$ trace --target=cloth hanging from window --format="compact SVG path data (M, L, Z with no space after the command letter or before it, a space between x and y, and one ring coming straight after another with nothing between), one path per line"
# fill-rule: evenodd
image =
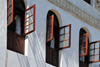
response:
M16 26L15 33L22 35L21 34L21 18L17 15L15 18L15 22Z

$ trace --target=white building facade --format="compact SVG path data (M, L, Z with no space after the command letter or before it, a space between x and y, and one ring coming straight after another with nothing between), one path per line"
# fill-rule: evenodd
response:
M99 37L100 31L100 9L99 0L1 0L0 3L0 9L1 7L0 14L1 12L0 19L0 39L1 37L0 44L0 59L1 59L0 63L0 67L100 67L100 35Z

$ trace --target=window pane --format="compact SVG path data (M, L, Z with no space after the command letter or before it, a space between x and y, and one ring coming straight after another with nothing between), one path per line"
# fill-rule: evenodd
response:
M50 18L47 22L48 25L52 24L52 18Z
M97 43L95 43L95 48L99 48L99 42Z
M33 16L31 16L30 19L30 23L33 23Z
M99 49L95 49L95 54L99 54Z
M12 20L12 13L10 16L10 23Z
M67 41L65 41L65 47L69 46L69 40Z
M29 32L29 26L26 26L25 29L25 33Z
M90 56L90 61L93 61L94 56Z
M83 54L87 53L86 52L86 49L83 49Z
M69 33L67 34L65 34L65 40L68 39L69 39Z
M10 6L12 4L12 0L10 0Z
M60 42L60 48L63 48L64 42Z
M33 8L31 8L30 11L30 15L33 15Z
M94 49L94 44L91 44L90 47L90 49Z
M26 11L26 18L29 17L29 11L30 10Z
M64 39L64 35L61 35L60 37L60 41L63 41Z
M51 26L50 24L49 29L48 31L51 32Z
M64 34L64 28L60 29L60 35L63 34Z
M33 29L33 24L31 24L30 27L30 31L34 30Z
M83 36L83 41L86 41L86 36Z
M49 33L49 40L51 37L51 33Z
M94 55L94 50L90 50L90 55Z
M10 8L10 13L12 13L12 5Z
M69 32L69 27L65 27L65 33Z
M27 18L26 21L26 25L30 24L29 23L29 18Z
M83 48L87 47L86 46L86 42L83 42Z
M99 55L96 55L95 58L95 60L99 60Z

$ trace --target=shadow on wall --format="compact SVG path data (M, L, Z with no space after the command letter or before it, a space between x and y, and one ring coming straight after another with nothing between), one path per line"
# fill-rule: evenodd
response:
M30 56L35 58L31 60L34 60L36 64L36 67L46 67L46 62L44 57L43 56L45 52L43 54L44 48L45 50L45 45L42 45L45 43L45 39L43 35L43 34L38 35L36 31L34 33L30 34L28 38L29 42L28 44L30 49L30 53L28 53L28 55L32 54L32 56ZM28 50L28 52L29 52L29 51Z
M21 55L16 53L18 58L19 63L21 67L30 67L29 61L27 57L26 58L22 56Z
M78 63L74 60L76 60L75 56L76 54L74 51L72 55L68 56L68 54L66 54L66 50L62 50L61 55L61 57L62 61L60 62L62 66L60 67L78 67Z

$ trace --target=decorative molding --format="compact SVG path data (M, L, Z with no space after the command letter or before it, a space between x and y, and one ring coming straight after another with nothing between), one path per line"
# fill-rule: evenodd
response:
M83 10L78 7L67 0L47 0L59 7L63 9L74 16L88 24L99 30L100 30L100 20L90 14Z

